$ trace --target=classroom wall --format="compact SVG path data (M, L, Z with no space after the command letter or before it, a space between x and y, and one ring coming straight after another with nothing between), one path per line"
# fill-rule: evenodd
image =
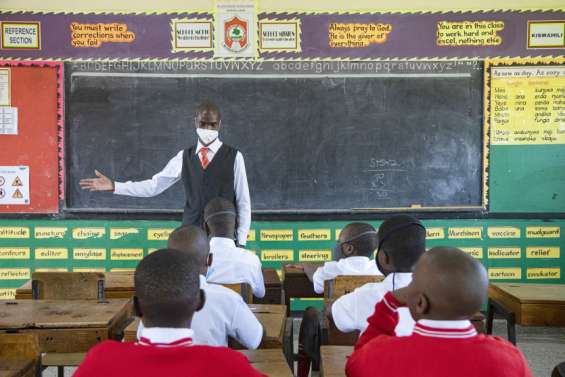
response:
M526 27L530 20L565 20L563 1L460 1L456 3L445 1L426 2L426 9L421 9L421 1L415 0L385 3L378 10L372 1L272 1L257 1L256 10L260 19L300 20L302 51L262 51L252 59L322 60L351 59L466 60L473 59L488 60L494 57L559 57L550 64L563 65L564 46L531 49L527 44ZM565 257L562 253L565 243L561 230L565 226L563 198L563 171L560 156L564 155L563 144L557 143L549 147L543 145L529 146L498 145L485 151L490 173L486 195L491 201L487 210L470 219L460 219L460 214L427 213L428 247L444 245L461 247L487 266L492 281L564 283ZM41 23L42 43L38 48L24 49L0 48L0 59L6 61L50 60L56 62L67 60L96 60L88 63L103 69L124 60L173 59L184 61L219 61L212 50L171 49L171 26L176 17L210 19L215 13L214 3L207 1L118 1L77 2L73 1L3 0L0 11L0 22L27 22L36 20ZM0 300L13 298L15 288L30 278L31 272L46 269L60 269L68 271L133 269L141 258L153 250L164 246L167 235L179 223L172 221L117 219L101 214L96 221L83 214L72 215L65 211L63 127L61 123L52 151L59 156L59 165L55 164L45 174L59 178L58 190L52 189L49 193L61 199L58 206L50 207L51 216L28 218L23 215L0 216ZM339 231L348 221L254 221L248 246L259 255L265 266L279 269L282 263L297 261L320 261L329 259ZM392 19L394 29L404 33L400 40L394 38L347 51L329 48L327 30L321 30L330 22L384 22ZM439 46L433 38L440 22L466 21L487 22L495 29L497 20L503 20L505 28L500 31L501 43L485 41L482 47ZM74 21L82 23L126 23L136 38L128 42L104 42L99 46L72 45L68 26ZM0 152L0 165L24 164L3 148ZM545 192L529 194L525 187L544 181ZM0 205L2 212L30 212L26 206L13 208ZM488 208L498 208L502 218L494 219ZM511 187L517 206L504 193ZM520 159L525 157L524 151L537 158L527 158L525 166ZM432 39L426 40L420 30L427 30ZM62 123L61 112L54 110L54 115ZM521 196L528 196L528 203L521 205ZM522 165L529 169L526 175L521 174ZM60 76L58 90L62 90L63 82ZM493 205L491 191L498 200ZM549 195L542 201L535 198ZM380 221L370 220L377 227ZM512 207L520 209L513 215ZM526 64L540 63L535 59ZM90 12L108 13L94 15Z
M423 3L419 0L404 0L375 2L370 0L350 0L346 1L336 0L287 0L283 1L275 0L256 0L259 11L269 12L294 12L298 11L307 12L311 11L326 12L346 12L367 11L371 12L388 10L403 11L430 11L463 10L521 9L563 9L563 2L559 0L498 0L494 1L484 0L460 0L456 2L444 0L433 0ZM193 10L206 12L213 9L215 2L208 0L162 0L157 2L150 0L131 1L127 0L100 0L94 3L86 1L64 0L59 1L27 0L23 2L19 0L3 0L1 9L49 12L90 12L94 11L115 12L175 12Z

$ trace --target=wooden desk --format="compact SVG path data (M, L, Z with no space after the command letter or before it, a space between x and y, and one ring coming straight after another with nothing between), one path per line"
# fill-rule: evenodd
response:
M140 320L139 318L135 318L124 330L124 336L123 341L126 342L133 342L137 341L137 331L139 324Z
M249 306L251 310L256 316L259 321L264 327L266 334L265 338L261 344L260 348L282 348L286 318L286 307L283 305L273 305L251 304ZM136 334L139 323L139 319L135 319L132 323L127 326L124 331L124 341L136 341Z
M263 326L265 330L265 337L262 342L260 348L282 348L285 328L287 307L284 305L271 305L253 304L248 306Z
M110 338L116 338L131 314L131 300L115 299L102 303L92 300L23 300L7 301L0 303L0 332L33 332L38 335L41 352L56 352L60 353L85 352L97 343Z
M262 270L265 287L265 296L261 298L254 297L253 302L259 304L265 304L280 305L282 302L282 283L275 269L271 268L265 268Z
M507 321L508 338L515 345L515 324L526 326L565 326L565 285L501 283L499 284L490 284L488 291L488 295L489 299L487 321L487 333L492 334L492 324L495 312L501 314Z
M283 265L283 285L285 300L285 304L289 313L290 309L290 298L323 298L325 295L315 293L312 282L308 278L302 269L293 268L288 265Z
M134 271L122 271L118 272L105 272L105 295L106 299L120 299L133 297L134 293ZM31 279L16 290L16 300L25 299L32 299Z
M238 351L245 355L254 368L270 377L292 377L293 375L281 349L261 349L259 350L244 350Z
M33 360L9 361L4 361L0 360L0 377L34 377L35 364Z
M320 374L321 377L340 377L345 376L345 367L348 357L353 353L353 346L322 346L320 350L321 355Z

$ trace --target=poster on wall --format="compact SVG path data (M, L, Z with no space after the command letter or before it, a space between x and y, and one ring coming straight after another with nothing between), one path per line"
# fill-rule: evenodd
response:
M257 56L256 35L256 12L254 3L244 3L238 4L222 3L218 3L216 10L216 27L215 31L216 35L216 46L215 57L244 57L253 58Z
M492 67L491 76L491 104L490 121L492 129L491 144L496 145L553 144L565 144L565 65L531 66L498 66Z
M0 135L18 135L18 112L16 107L0 106Z
M30 204L29 185L29 166L0 166L0 205L14 204L19 205L26 205Z
M11 85L10 68L0 68L0 106L11 106Z

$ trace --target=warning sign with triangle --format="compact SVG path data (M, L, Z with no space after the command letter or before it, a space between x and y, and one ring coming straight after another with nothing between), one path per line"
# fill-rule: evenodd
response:
M16 189L13 194L12 197L14 199L22 199L23 197L23 196L19 189Z
M22 187L23 185L22 181L17 175L12 184L12 186L18 187Z

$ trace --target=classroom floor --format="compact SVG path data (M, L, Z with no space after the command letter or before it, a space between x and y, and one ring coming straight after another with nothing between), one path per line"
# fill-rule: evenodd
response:
M525 327L517 326L517 338L519 347L525 355L534 376L535 377L549 377L554 367L559 363L565 361L565 328ZM495 320L494 325L494 334L502 337L506 337L506 325L504 321L500 320ZM57 377L56 368L47 368L42 375L45 377ZM65 377L70 377L76 368L65 368ZM296 330L300 328L300 319L296 318L292 320ZM295 335L294 343L296 353L298 345L298 339ZM311 374L311 377L316 377L320 374L316 372ZM295 334L299 332L295 330Z

